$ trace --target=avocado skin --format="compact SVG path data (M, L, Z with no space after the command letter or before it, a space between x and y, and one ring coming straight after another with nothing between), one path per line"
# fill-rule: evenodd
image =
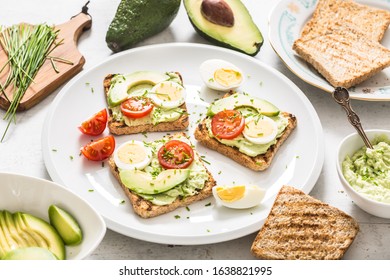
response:
M225 0L232 10L234 15L235 19L240 21L240 25L236 22L231 28L231 30L236 30L236 25L241 26L239 30L235 32L219 33L216 24L204 20L203 15L200 13L202 0L183 0L184 6L191 24L196 32L202 37L208 41L216 45L234 50L252 56L256 56L260 50L262 45L263 45L264 39L261 32L254 22L246 6L239 0ZM249 32L251 35L249 40L247 35ZM246 36L241 37L241 33ZM248 46L252 46L249 51Z
M106 34L106 42L108 47L114 52L118 52L130 48L141 41L158 33L168 27L177 15L182 0L122 0L119 5L116 13L110 25Z
M246 54L250 56L256 56L259 52L262 46L264 41L258 42L255 43L256 47L256 51L252 53L247 53L241 49L234 47L231 45L230 44L219 41L212 37L208 35L198 28L189 17L190 22L192 25L195 31L202 37L211 43L216 45L230 49Z

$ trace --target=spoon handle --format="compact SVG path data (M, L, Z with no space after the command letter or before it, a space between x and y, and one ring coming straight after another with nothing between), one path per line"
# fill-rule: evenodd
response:
M373 148L371 143L370 142L363 129L359 117L352 108L350 104L350 100L349 95L347 96L343 94L340 94L340 96L336 96L335 93L333 96L336 102L343 107L347 114L348 119L351 124L357 131L362 138L366 146L371 149ZM335 89L337 90L335 91L339 90L341 89Z

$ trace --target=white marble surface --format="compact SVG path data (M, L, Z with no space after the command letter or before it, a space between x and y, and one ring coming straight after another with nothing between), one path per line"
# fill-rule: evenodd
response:
M342 190L335 167L335 157L336 147L344 136L355 131L347 121L344 111L333 102L330 95L305 83L292 74L273 51L268 40L268 15L275 1L248 0L244 1L265 38L264 45L256 58L277 69L293 81L306 95L317 111L323 126L325 141L325 160L322 172L311 194L315 197L341 209L356 218L360 225L361 231L344 257L346 259L390 259L390 220L376 218L360 210ZM88 259L253 259L249 250L256 233L232 241L209 245L195 246L171 246L151 243L133 239L108 230L103 242ZM42 156L41 139L41 131L49 107L59 90L57 90L42 102L28 111L18 114L17 125L9 134L5 142L0 144L0 172L12 172L49 179ZM10 0L0 10L0 24L7 25L21 22L38 23L45 22L58 24L66 21L73 15L79 12L85 0L70 0L66 1L54 0ZM93 16L93 25L91 30L82 35L79 44L79 49L87 59L84 69L88 69L111 55L111 51L107 47L104 40L106 32L120 0L91 0L89 13ZM169 28L163 32L139 44L144 45L171 42L192 42L209 44L195 33L188 19L183 6L181 6L179 14ZM390 102L375 102L353 101L352 105L359 115L365 128L379 128L390 129L389 118ZM5 122L0 120L0 132L5 126Z

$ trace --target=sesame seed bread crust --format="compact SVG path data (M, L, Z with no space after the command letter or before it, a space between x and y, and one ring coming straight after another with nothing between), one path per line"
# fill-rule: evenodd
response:
M256 257L261 259L280 260L334 260L341 259L357 235L359 230L359 226L355 220L350 216L338 209L320 201L291 186L283 186L279 192L268 216L263 226L257 235L251 247L251 253Z
M182 130L186 129L189 125L189 119L185 102L184 104L178 107L185 110L185 113L178 119L174 121L170 122L162 122L156 125L150 124L143 124L132 126L126 125L124 121L116 121L112 115L112 110L108 109L109 114L108 118L108 122L107 126L112 134L119 135L124 135L140 133L147 132L154 132L175 131ZM103 81L104 91L107 97L111 83L111 79L116 75L112 74L108 74Z
M197 126L194 133L195 139L203 145L224 155L232 159L242 165L255 171L261 171L267 169L270 165L276 153L280 147L285 141L297 125L297 120L295 116L291 114L286 112L282 112L283 115L288 118L288 125L284 131L281 137L277 140L276 144L272 145L265 154L260 155L253 157L247 155L240 152L238 148L228 146L209 136L208 130L205 121L205 119L201 122Z
M217 184L210 172L206 169L208 175L208 179L205 183L204 187L195 195L183 198L179 197L173 203L166 205L155 205L149 201L141 197L132 191L123 184L120 179L118 169L116 165L112 156L111 156L108 161L111 173L112 173L119 183L122 189L129 200L133 208L134 212L138 215L143 218L150 218L158 216L166 213L171 212L180 207L184 207L189 205L193 203L207 198L212 195L212 188ZM173 138L180 135L185 136L185 134L181 132L172 135L168 138Z

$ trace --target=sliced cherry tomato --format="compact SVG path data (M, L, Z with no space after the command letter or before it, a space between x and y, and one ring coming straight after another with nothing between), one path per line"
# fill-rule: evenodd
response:
M89 135L95 136L99 135L105 130L107 122L107 113L106 109L102 109L102 110L95 114L90 118L82 123L79 127L79 130L83 133Z
M109 135L91 142L84 146L81 150L82 153L87 159L95 161L99 161L103 160L107 158L114 152L115 146L115 140L113 136Z
M235 110L223 110L214 115L211 121L211 125L212 133L217 137L223 139L233 139L240 135L244 129L245 124L245 120L239 111Z
M121 103L121 110L124 115L131 118L139 118L143 117L147 115L151 112L153 108L153 104L151 102L149 98L141 97L142 96L137 96L135 97L131 97L125 101Z
M187 143L177 140L171 140L159 149L158 154L158 159L160 164L166 169L182 169L186 168L193 162L194 158L194 154L193 150Z

